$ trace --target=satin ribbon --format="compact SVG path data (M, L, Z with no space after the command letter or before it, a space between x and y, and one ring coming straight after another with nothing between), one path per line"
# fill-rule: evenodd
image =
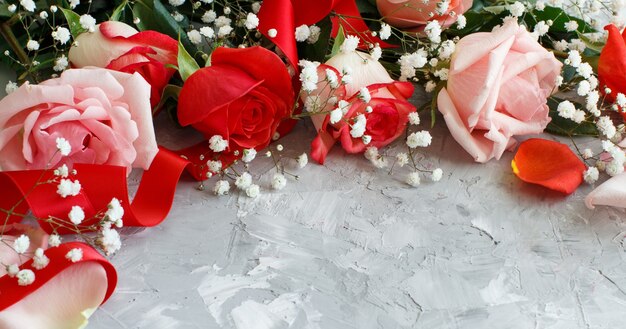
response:
M341 25L346 34L359 36L361 40L371 43L378 43L382 48L396 47L372 35L362 18L355 1L351 0L264 0L258 15L259 19L259 25L258 29L263 35L274 43L285 55L294 69L298 72L298 56L295 35L295 28L304 24L309 25L317 23L333 11L337 14L345 17L341 18L335 15L331 18L332 22L332 37L336 36ZM274 29L278 32L275 37L269 37L269 29Z
M20 266L21 269L31 269L35 274L35 279L32 284L25 286L19 286L17 278L12 278L7 275L0 277L0 312L8 308L17 303L43 286L58 274L74 265L87 262L95 262L102 266L106 273L107 279L107 288L105 296L102 303L106 302L113 292L116 286L117 280L117 274L113 265L106 260L102 255L91 247L81 242L69 242L46 250L45 254L50 260L49 265L42 269L38 270L32 267L33 259L30 260ZM82 250L83 256L81 260L76 262L72 262L64 257L73 248L78 248ZM53 303L63 302L61 301L49 301Z
M38 181L45 181L54 177L52 172L39 170L0 172L0 208L9 209L20 200L24 200L14 210L17 214L9 216L8 224L19 222L22 218L19 214L25 214L29 208L33 215L40 220L41 227L49 234L53 232L51 225L44 220L51 216L63 220L67 220L69 211L72 206L82 206L86 218L90 219L99 212L105 211L112 198L120 200L125 212L123 221L125 226L134 226L149 227L157 225L165 219L171 208L177 183L183 171L190 163L174 152L161 148L153 161L149 170L145 171L133 201L129 199L125 167L104 165L78 164L73 165L78 174L69 177L73 180L79 180L83 190L76 196L63 198L56 193L57 185L53 183L41 184L33 188ZM75 233L68 229L56 229L59 234ZM82 222L81 226L90 226L97 218Z

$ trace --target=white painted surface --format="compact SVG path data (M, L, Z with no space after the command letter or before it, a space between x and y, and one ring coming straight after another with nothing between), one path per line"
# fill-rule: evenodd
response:
M404 175L387 175L386 171L373 169L362 157L346 155L338 149L332 151L325 166L310 164L301 174L300 182L291 181L283 191L268 190L273 168L267 159L255 162L252 171L266 190L256 201L235 192L226 197L215 197L208 191L195 190L196 184L187 177L179 184L173 208L167 220L155 229L124 229L122 250L111 258L119 273L119 284L113 297L95 313L88 328L235 328L240 329L293 328L385 328L470 329L495 328L528 329L623 328L626 314L625 211L603 207L588 211L582 201L591 188L584 185L569 198L519 181L510 170L511 153L484 165L473 163L440 124L434 131L434 142L426 157L445 172L442 181L411 189L403 183ZM157 122L160 143L171 147L197 137L192 131L172 128L164 115ZM307 150L314 131L311 124L301 124L282 144L293 145L293 156ZM133 173L131 180L135 186L141 174Z

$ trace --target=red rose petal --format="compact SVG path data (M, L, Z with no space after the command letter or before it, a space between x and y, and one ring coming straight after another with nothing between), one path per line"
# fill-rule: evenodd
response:
M600 86L608 86L612 91L610 95L606 95L608 101L613 102L618 93L626 93L626 79L623 78L626 76L626 29L621 36L618 28L613 25L607 25L604 29L608 31L608 38L599 58L598 67L598 77L600 82ZM605 89L601 88L602 92Z
M567 194L571 194L583 181L583 173L586 169L585 165L570 149L567 145L553 141L542 139L530 139L521 143L512 162L513 172L522 180L526 182L543 186L553 190Z

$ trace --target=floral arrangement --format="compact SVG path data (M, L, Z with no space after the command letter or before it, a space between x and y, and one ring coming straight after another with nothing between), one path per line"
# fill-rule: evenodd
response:
M288 168L305 168L310 160L323 165L332 147L339 146L347 153L361 154L384 174L404 175L407 185L418 186L424 178L437 182L445 172L425 160L432 140L429 129L443 121L452 136L475 162L498 161L505 151L516 151L511 170L519 179L569 195L584 182L592 184L610 177L587 196L586 204L626 207L625 167L626 55L626 7L623 2L602 0L491 1L439 0L181 0L51 1L0 1L1 61L17 73L17 80L6 85L7 96L0 100L0 212L4 218L0 231L0 290L7 293L0 300L0 325L4 328L31 327L82 327L93 311L112 294L117 280L115 270L105 257L121 249L119 228L123 226L155 226L167 217L178 178L185 170L199 182L199 190L210 184L214 194L243 193L253 199L266 188L280 190L299 177ZM169 114L171 123L199 131L205 140L180 150L169 150L157 145L153 117ZM280 140L303 120L310 120L317 130L308 153L292 156ZM269 187L255 183L249 165L261 153L273 159L276 171ZM75 302L61 310L40 308L37 314L22 315L50 294L67 295ZM133 202L128 197L126 177L135 168L145 170ZM542 138L529 138L543 133L566 136L572 142L565 144ZM579 136L597 139L596 148L578 148ZM432 101L415 105L414 90L423 89ZM386 145L403 143L405 151L393 154ZM106 187L98 183L101 176L110 178Z

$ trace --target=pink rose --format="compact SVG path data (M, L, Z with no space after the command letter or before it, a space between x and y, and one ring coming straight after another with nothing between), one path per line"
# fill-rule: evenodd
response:
M73 67L79 67L94 66L129 73L140 73L152 87L151 104L155 107L159 102L163 90L172 76L176 73L175 69L166 67L167 64L176 65L177 61L178 43L169 36L153 31L147 31L139 32L125 23L114 21L107 21L96 26L95 32L82 33L77 37L75 45L71 47L68 57Z
M443 26L449 26L456 22L456 16L451 15L451 11L458 15L462 14L472 7L473 0L449 0L447 9L443 10L437 8L441 1L407 0L376 0L376 4L379 12L383 18L388 24L401 29L410 30L419 30L430 21L437 20Z
M24 84L0 101L0 170L15 170L53 168L61 164L84 163L116 165L120 166L148 168L158 150L152 122L150 102L150 85L138 74L131 74L96 68L89 69L73 69L66 71L58 78L48 80L38 85ZM71 153L64 158L57 150L56 138L64 138L71 144Z
M413 94L413 87L412 83L394 81L385 68L368 54L354 51L347 53L340 53L318 67L318 90L307 97L324 99L322 108L308 110L327 113L343 103L348 105L342 109L344 113L340 121L332 122L331 115L315 115L312 119L318 131L318 135L312 143L312 158L323 165L329 151L336 142L340 142L344 150L349 153L360 153L365 151L368 146L382 147L387 145L399 137L405 130L408 120L408 115L417 109L406 100ZM327 70L334 72L340 82L342 78L341 72L349 72L350 83L338 87L334 89L329 88L326 74ZM304 101L313 107L312 100ZM369 101L363 97L368 95ZM366 90L366 95L361 94Z
M438 96L438 106L452 135L463 148L478 162L485 162L493 158L499 159L505 150L513 147L516 142L513 136L541 133L550 121L547 97L556 89L556 79L560 72L562 65L553 55L545 49L522 27L515 22L508 22L493 32L472 34L460 40L452 57L447 87L442 89Z

